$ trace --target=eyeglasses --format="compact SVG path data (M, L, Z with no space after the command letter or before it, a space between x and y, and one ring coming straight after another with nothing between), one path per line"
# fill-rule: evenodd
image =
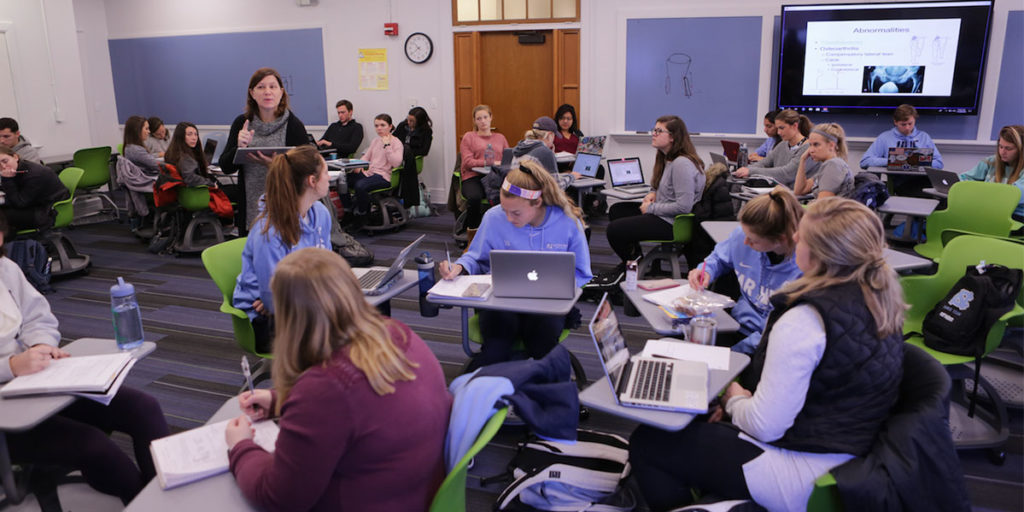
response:
M651 130L652 135L656 136L658 135L670 133L667 130L659 128L655 128Z

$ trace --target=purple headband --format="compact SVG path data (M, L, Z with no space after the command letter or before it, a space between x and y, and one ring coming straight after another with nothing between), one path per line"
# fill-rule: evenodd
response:
M530 190L519 187L510 183L506 177L502 185L502 190L514 195L530 200L534 200L540 198L542 194L542 190Z

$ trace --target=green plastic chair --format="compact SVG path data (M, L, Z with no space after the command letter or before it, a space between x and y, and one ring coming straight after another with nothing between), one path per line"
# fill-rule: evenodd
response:
M466 481L470 462L490 441L496 435L507 416L508 408L503 408L495 412L481 430L475 442L443 481L433 500L429 509L430 512L460 512L466 510Z
M73 203L79 206L79 212L74 224L86 224L119 219L119 208L106 193L102 193L98 189L110 183L110 166L111 149L108 145L92 148L80 149L73 154L73 166L82 169L84 173L78 185L80 192ZM87 209L83 206L91 199L100 201L100 209L91 208Z
M225 237L222 225L219 218L209 208L210 195L209 188L205 186L197 187L178 187L178 204L188 212L191 216L177 248L179 252L191 253L203 251L214 245L224 242Z
M660 245L651 250L641 258L638 268L638 276L645 276L653 263L659 260L666 260L670 262L672 270L672 279L682 279L679 259L683 246L692 239L695 214L689 214L680 214L675 217L673 224L673 238L669 240L645 240L640 243L656 243Z
M68 189L70 196L66 199L56 202L51 206L56 213L55 219L51 228L42 230L34 229L20 230L15 235L35 238L46 247L48 255L52 258L50 273L54 276L66 275L86 269L90 263L90 256L79 253L72 240L58 230L69 225L73 219L74 213L73 204L78 186L84 173L81 168L73 167L67 167L58 176L63 185Z
M943 249L943 241L942 232L948 228L986 236L1008 237L1017 224L1011 217L1021 198L1021 191L1017 187L1004 184L972 181L962 181L954 184L949 191L946 209L934 212L927 219L926 230L927 242L915 246L914 250L919 254L939 263Z
M393 194L398 190L400 179L400 173L404 168L400 166L392 170L389 186L369 191L370 198L380 213L380 222L364 225L363 229L372 233L378 231L395 230L406 224L410 218L409 212ZM396 211L397 217L391 213Z
M815 480L815 485L809 498L806 508L807 512L840 512L844 510L838 491L837 483L834 477L831 473L825 473Z
M270 377L270 362L273 356L269 353L256 352L255 335L249 319L245 312L233 306L233 294L238 276L241 272L242 262L241 256L247 239L243 237L218 244L208 248L201 253L201 259L206 270L220 291L223 299L220 307L220 311L230 316L236 341L242 350L259 358L256 368L252 373L254 384Z
M468 321L467 329L468 335L466 339L470 342L480 345L483 341L483 337L480 328L480 323L479 314L474 314ZM587 379L585 371L582 365L571 351L568 350L572 367L576 380L577 386L582 390L587 383ZM558 339L558 343L562 343L568 336L572 332L568 329L563 329L560 333ZM512 350L521 352L525 350L524 342L518 339ZM475 353L472 349L469 344L464 342L463 349L467 356L472 357Z

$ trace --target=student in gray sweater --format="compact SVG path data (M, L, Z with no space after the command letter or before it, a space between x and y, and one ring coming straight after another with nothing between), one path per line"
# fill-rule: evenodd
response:
M148 121L140 116L130 116L125 123L123 145L123 156L141 169L146 175L156 177L159 173L159 162L144 146L146 141L149 137L149 128Z
M787 108L776 115L775 122L777 133L781 140L773 148L765 158L746 167L739 168L733 175L738 178L746 178L751 175L758 175L771 177L785 186L792 188L795 180L800 157L807 148L805 143L814 126L807 117ZM811 167L812 172L817 167Z

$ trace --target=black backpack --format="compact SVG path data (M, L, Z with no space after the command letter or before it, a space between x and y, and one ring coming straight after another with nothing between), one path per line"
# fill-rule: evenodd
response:
M38 241L31 239L9 241L4 245L8 258L18 265L29 282L43 295L55 291L49 284L51 277L51 260L44 246Z

